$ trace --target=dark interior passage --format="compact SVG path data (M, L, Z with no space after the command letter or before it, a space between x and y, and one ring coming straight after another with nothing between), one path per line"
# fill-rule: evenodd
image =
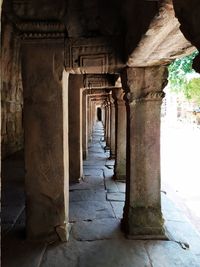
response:
M102 121L102 111L100 107L98 107L97 110L97 117L98 121Z

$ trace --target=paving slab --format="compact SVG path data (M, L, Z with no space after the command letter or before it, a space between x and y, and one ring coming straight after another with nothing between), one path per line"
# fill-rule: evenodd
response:
M98 189L100 190L105 189L104 183L103 181L99 183L89 183L81 181L82 182L70 185L70 190L85 190L89 189L88 190L92 188L96 190Z
M84 221L73 224L72 228L72 232L73 236L76 240L83 241L90 241L108 239L120 238L123 235L120 229L120 219L106 218L105 219L101 219L90 221Z
M105 186L108 193L118 193L119 191L119 190L115 182L111 178L109 179L105 179Z
M148 256L144 247L144 243L139 241L132 241L126 240L122 238L121 240L101 240L89 242L85 241L76 241L72 240L67 244L59 244L56 246L49 246L44 256L40 267L151 267L150 262Z
M147 250L149 256L151 260L152 265L150 266L157 267L196 267L200 266L200 265L197 261L197 259L190 250L186 250L182 249L180 245L174 242L168 241L148 241L145 246Z
M84 161L83 166L104 166L105 164L105 159L100 157L99 157L97 161L93 160L94 161L90 160L86 160Z
M51 245L48 246L44 255L42 259L41 263L38 267L79 267L80 258L79 254L80 254L79 250L79 246L83 245L82 241L81 243L80 241L80 245L75 241L70 240L68 243L55 243Z
M194 227L188 222L187 221L183 222L165 221L166 228L169 233L169 236L174 240L178 242L185 243L189 245L189 248L195 255L200 257L200 236ZM200 262L199 265L200 267Z
M84 168L84 175L85 177L89 176L96 177L101 177L99 178L103 179L103 170L100 168L97 169L93 167L94 168L91 168L87 169L89 168Z
M126 183L125 182L121 182L115 181L116 184L118 188L118 191L122 193L125 193L126 189Z
M83 182L88 183L92 185L104 185L104 181L103 177L95 176L84 176L83 181Z
M78 190L70 191L69 197L69 201L71 202L80 201L105 201L105 190L100 190L91 189L87 190Z
M114 218L115 216L110 203L106 201L78 201L76 202L72 202L70 203L69 218L70 222L73 222L85 220L91 220L105 218Z
M120 220L123 216L124 202L120 202L112 201L109 203L111 203L113 210L115 214L116 219L117 218L120 218Z
M115 192L117 193L108 193L107 192L106 197L108 201L115 201L124 202L125 200L125 193Z

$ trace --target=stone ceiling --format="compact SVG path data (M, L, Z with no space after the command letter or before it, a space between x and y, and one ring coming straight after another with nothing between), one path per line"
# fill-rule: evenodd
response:
M49 39L54 33L54 38L64 37L68 39L77 41L83 40L86 44L99 39L111 40L111 49L108 45L101 54L105 54L98 57L98 50L95 54L94 58L76 55L79 51L75 50L73 41L72 42L73 53L77 58L72 58L72 67L70 64L68 68L74 68L78 69L82 66L77 65L85 62L95 68L95 73L117 73L123 66L137 67L169 64L173 59L189 54L196 49L186 40L179 28L180 24L175 17L172 0L106 0L56 0L5 0L3 7L4 13L13 23L17 25L20 31L27 34L28 38L43 37L48 36ZM93 54L87 49L84 43L85 54ZM83 69L80 73L92 73L92 69L88 71ZM112 66L117 64L120 66L116 71ZM176 1L176 9L180 1ZM111 54L113 58L108 58ZM101 63L101 68L98 67ZM91 65L94 63L96 66Z

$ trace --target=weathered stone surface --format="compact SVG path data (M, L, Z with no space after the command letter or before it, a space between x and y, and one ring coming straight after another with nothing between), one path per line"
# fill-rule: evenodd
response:
M86 160L88 155L88 138L87 134L88 136L87 122L88 118L87 113L87 90L82 90L82 138L83 154L83 160Z
M118 188L119 192L124 193L125 193L126 189L126 183L122 182L115 181L116 184Z
M114 193L118 192L118 188L115 182L116 181L111 180L113 179L105 178L105 183L106 189L108 193Z
M90 190L77 190L71 191L70 189L70 196L69 198L70 202L83 201L104 201L105 199L105 190L96 189L98 190L92 189L88 189Z
M24 90L24 106L25 144L26 191L27 219L27 233L29 238L43 240L57 240L59 237L56 231L56 227L60 226L65 227L67 233L68 211L68 144L67 91L68 76L63 73L63 49L62 42L56 44L48 43L23 43L23 66L22 71Z
M122 82L126 91L128 124L127 143L130 149L126 151L128 160L127 165L127 185L126 192L128 196L126 199L124 212L123 225L125 231L131 235L147 235L152 236L156 235L160 236L164 234L162 214L161 212L160 179L160 107L164 94L162 91L166 83L167 72L165 67L154 67L150 68L128 68L122 76Z
M130 241L124 239L120 240L102 240L90 242L83 242L74 241L72 238L68 244L62 244L55 246L52 245L48 247L40 267L49 267L58 266L62 267L66 266L66 261L70 267L76 267L77 265L81 267L99 267L103 266L108 267L112 266L119 267L128 267L135 266L139 267L150 266L150 262L146 253L144 246L142 242Z
M124 202L120 202L112 201L110 202L113 208L114 214L115 212L115 217L118 218L120 218L120 220L123 216Z
M81 88L83 87L83 76L81 75L70 75L69 78L68 90L69 116L69 179L70 183L77 183L83 177L82 154L82 117L81 113L82 107Z
M185 220L183 222L177 221L172 221L166 220L165 222L165 226L167 230L167 234L169 238L169 240L175 241L181 245L182 244L188 246L188 248L195 256L200 257L200 236L198 232L196 230L190 223L189 221Z
M2 21L2 32L1 55L1 99L2 103L1 110L1 117L2 121L1 126L1 149L3 158L23 148L23 131L22 122L23 100L23 93L21 76L20 47L20 40L15 33L13 26L11 22L9 22L7 18L3 16Z
M106 194L107 200L111 201L115 201L124 202L125 200L125 194L123 193L118 192L116 193L108 193Z
M112 239L121 237L122 235L120 228L120 220L116 219L108 218L104 218L106 219L101 219L97 220L89 221L78 222L73 225L72 229L72 233L75 239L81 241L92 241L97 240Z
M69 218L70 222L86 220L90 220L106 218L113 218L115 217L111 206L109 202L105 201L78 201L76 202L71 202L70 207Z
M126 180L126 143L127 123L127 115L125 103L124 98L124 92L121 88L112 91L113 98L115 99L116 117L115 121L116 125L116 138L115 151L115 155L116 159L115 160L114 175L114 179L117 180Z
M186 250L182 249L179 245L173 242L165 241L159 241L155 242L149 241L146 243L146 247L153 266L158 267L162 266L163 267L175 266L184 267L192 266L193 267L197 267L199 263L198 264L196 257L189 251L191 250Z
M162 267L175 266L184 267L192 266L197 267L200 259L199 250L200 241L198 236L187 221L182 222L166 221L166 226L172 237L172 241L157 242L157 241L138 241L127 240L120 231L119 225L123 210L124 203L115 201L107 202L104 198L104 203L98 201L93 206L93 201L70 202L70 209L75 210L77 222L72 224L72 229L70 233L70 240L66 243L56 243L46 246L40 242L36 244L27 242L24 239L25 217L23 213L17 221L17 225L3 240L2 262L3 266L14 267L67 267L65 266L75 267L79 266L84 267L98 267L102 266L111 267L138 267L151 266ZM167 195L164 195L163 208L166 212L172 213L177 207L168 199ZM102 170L92 169L86 169L86 175L92 174L102 180ZM189 249L185 251L177 241L186 241L189 245ZM97 189L94 185L88 183L89 189L86 194L94 188L94 195ZM108 172L104 172L105 179L110 179L110 169ZM107 207L111 202L113 213ZM74 208L73 204L79 204ZM78 192L77 199L80 196ZM99 215L104 216L101 219ZM77 239L82 241L75 240L74 237ZM91 204L93 207L91 211Z
M173 4L171 0L161 1L158 6L159 8L158 14L153 18L148 28L135 49L131 51L131 53L126 64L130 67L136 67L152 66L168 64L173 60L178 57L192 53L195 49L189 41L193 41L189 38L186 40L179 28L180 25L174 14ZM180 18L185 16L181 8L180 11ZM185 5L185 1L181 1L180 7ZM188 7L192 8L190 4L192 2L188 0ZM191 27L189 27L188 36L191 32ZM198 7L196 2L195 9ZM175 0L174 3L179 2Z

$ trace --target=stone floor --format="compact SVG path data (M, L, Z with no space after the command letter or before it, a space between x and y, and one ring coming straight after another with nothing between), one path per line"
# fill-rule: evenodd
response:
M23 180L24 175L22 165L22 155L16 155L3 163L3 178L2 205L2 266L5 267L171 267L175 266L186 267L200 267L200 237L195 229L189 222L172 201L168 197L166 192L162 192L162 206L165 223L166 231L169 237L169 241L146 241L130 240L126 239L120 229L120 220L122 216L125 194L125 184L118 182L112 180L114 162L107 159L109 155L104 149L105 145L103 141L103 130L102 126L99 122L94 129L92 142L90 142L88 159L84 163L84 180L79 183L70 187L70 222L71 226L70 239L68 243L62 243L58 242L53 244L35 243L26 241L24 232L25 226Z

